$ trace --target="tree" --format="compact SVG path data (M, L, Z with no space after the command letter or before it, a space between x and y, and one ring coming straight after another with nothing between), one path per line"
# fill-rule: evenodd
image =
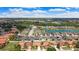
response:
M17 44L15 46L15 51L20 51L21 50L21 46Z
M6 31L10 31L12 27L12 24L10 23L3 23L1 27Z
M57 47L59 50L60 48L60 44L58 42Z
M17 28L20 32L26 28L26 26L20 25L17 24L16 26Z
M57 50L53 47L49 47L48 46L47 51L55 51Z
M15 40L16 38L16 36L15 35L11 35L9 38L9 40Z
M77 42L75 47L78 48L79 48L79 41Z

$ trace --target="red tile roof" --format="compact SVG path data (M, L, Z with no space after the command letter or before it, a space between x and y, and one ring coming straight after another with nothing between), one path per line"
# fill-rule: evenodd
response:
M33 42L33 46L41 46L41 42Z
M51 44L50 43L46 41L46 42L43 43L43 46L47 46Z
M65 41L70 45L71 45L75 42L72 41Z
M0 44L2 44L6 42L6 38L4 36L0 36Z
M32 46L32 42L26 42L25 45L28 46Z
M6 40L4 39L0 39L0 44L6 43Z
M19 42L20 47L21 46L24 46L25 42Z

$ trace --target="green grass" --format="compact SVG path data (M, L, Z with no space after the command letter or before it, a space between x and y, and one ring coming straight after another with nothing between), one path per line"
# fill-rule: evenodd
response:
M74 51L79 51L79 48L75 48Z
M0 49L2 51L17 51L16 43L7 43L9 44L4 47L5 48Z
M63 49L66 50L70 50L72 49L66 46L64 46Z

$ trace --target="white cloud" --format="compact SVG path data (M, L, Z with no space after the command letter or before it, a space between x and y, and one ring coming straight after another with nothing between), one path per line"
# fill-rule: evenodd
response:
M8 12L3 12L0 17L38 17L40 14L41 18L44 14L48 13L46 11L42 10L31 10L33 11L24 10L21 8L10 8ZM42 15L42 16L41 17L41 15Z
M58 18L65 18L63 17L68 18L79 18L79 12L68 12L64 9L53 9L55 10L50 9L50 11L62 11L66 11L64 13L54 14L53 13L54 12L50 12L52 13L50 15L49 10L48 11L42 10L31 10L33 11L24 10L21 8L10 8L9 11L1 13L0 16L1 17L38 17L36 18L41 17L45 17L43 18L48 17L55 18L53 17Z
M49 9L50 12L63 12L67 10L63 9L57 8L59 9Z
M66 7L66 9L70 10L72 7Z
M51 14L47 15L43 14L44 15L34 15L39 17L43 17L46 18L44 17L51 18L79 18L79 12L66 12L61 14L57 14L53 15L55 14L49 15Z
M30 11L24 10L21 8L10 8L8 12L4 12L0 15L3 17L25 17L26 15L30 15L32 13Z
M52 15L52 17L58 18L56 17L61 18L79 18L79 12L67 12L62 14Z
M46 11L40 10L33 10L32 13L40 13L38 14L48 13Z
M26 9L26 11L21 8L15 8L13 9L9 9L9 14L18 15L23 15L30 14L30 11L27 11Z

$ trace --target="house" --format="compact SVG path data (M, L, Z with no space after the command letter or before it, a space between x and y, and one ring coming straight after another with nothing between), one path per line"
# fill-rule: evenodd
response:
M5 35L3 35L8 41L11 35L12 36L15 34L8 32L6 32Z
M25 42L23 41L21 41L17 44L21 46L21 50L24 50L24 46Z
M35 42L34 41L33 46L41 46L41 42Z
M6 45L7 44L7 40L4 36L0 36L0 47L2 47Z
M74 45L74 41L73 40L70 40L66 41L70 48L72 48L76 45Z
M11 29L11 32L14 33L19 32L19 30L15 27L17 26L13 26Z

